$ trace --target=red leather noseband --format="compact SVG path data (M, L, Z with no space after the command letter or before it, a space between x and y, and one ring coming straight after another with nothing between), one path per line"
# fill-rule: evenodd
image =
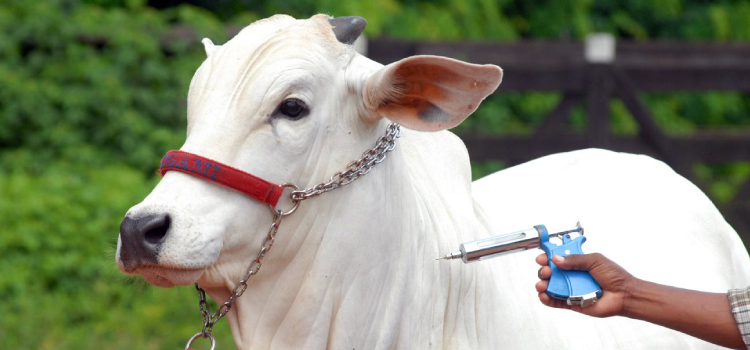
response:
M197 155L181 151L174 150L166 153L161 162L159 173L163 176L168 171L176 171L195 176L208 181L212 181L223 185L238 191L258 200L269 204L274 208L283 192L283 187L274 183L264 180L258 177L225 164Z

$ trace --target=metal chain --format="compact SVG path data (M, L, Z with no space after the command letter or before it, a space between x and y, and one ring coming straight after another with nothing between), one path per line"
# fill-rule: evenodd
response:
M260 251L251 264L244 278L239 281L232 291L232 294L212 315L207 299L205 290L199 284L194 283L199 296L199 305L204 324L202 332L192 338L188 345L198 336L213 339L211 335L212 327L229 312L237 298L241 296L247 288L249 279L259 271L266 253L271 249L283 217L292 214L296 209L301 201L349 184L358 178L369 173L373 166L380 163L386 158L387 154L395 148L395 140L401 136L401 130L398 124L392 123L387 127L386 134L377 140L374 147L364 152L361 158L350 163L345 171L334 174L329 181L302 191L292 184L284 184L283 187L289 187L293 189L290 196L294 206L291 210L284 212L272 207L273 215L273 221L266 237L261 246Z
M362 176L367 174L375 164L381 163L386 157L387 153L391 151L395 148L395 140L401 136L401 130L398 124L392 123L387 127L386 134L377 140L374 147L366 151L362 154L361 158L349 163L345 171L336 173L330 177L329 181L317 185L305 190L292 192L292 200L302 200L319 195L337 188L347 185Z
M283 213L279 210L277 210L267 235L261 246L261 248L258 254L251 264L245 276L237 284L234 288L230 297L217 309L212 315L207 300L205 290L196 283L195 286L199 296L199 305L201 313L203 317L204 326L202 332L205 335L210 334L214 325L228 313L236 299L240 297L246 290L248 280L260 270L264 258L266 254L271 248L275 240L275 237L283 217Z

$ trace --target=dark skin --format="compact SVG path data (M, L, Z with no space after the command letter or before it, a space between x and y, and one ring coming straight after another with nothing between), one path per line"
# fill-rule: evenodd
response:
M709 293L670 287L637 279L621 267L600 254L569 255L565 257L553 256L553 262L562 269L588 271L603 289L603 295L594 305L584 308L577 306L568 306L565 301L550 298L545 292L551 273L545 253L536 257L536 261L541 267L539 271L540 281L536 283L536 289L539 293L539 299L545 305L556 308L564 308L595 317L622 316L642 320L673 329L721 346L737 349L746 349L735 320L732 314L727 296L722 293Z

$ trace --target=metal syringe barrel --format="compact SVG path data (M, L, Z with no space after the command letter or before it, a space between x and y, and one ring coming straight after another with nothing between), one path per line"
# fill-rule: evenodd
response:
M485 238L461 244L458 251L451 253L451 257L462 259L464 263L480 261L489 259L503 255L540 247L540 236L547 228L543 225L538 225L531 228L502 235Z

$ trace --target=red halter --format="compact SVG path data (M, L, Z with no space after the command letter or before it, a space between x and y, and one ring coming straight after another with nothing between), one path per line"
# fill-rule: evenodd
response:
M166 153L162 160L159 171L162 176L168 171L172 170L195 176L205 180L212 181L234 189L251 197L275 207L283 191L283 187L274 183L264 180L258 177L230 166L210 159L186 152L174 150Z

